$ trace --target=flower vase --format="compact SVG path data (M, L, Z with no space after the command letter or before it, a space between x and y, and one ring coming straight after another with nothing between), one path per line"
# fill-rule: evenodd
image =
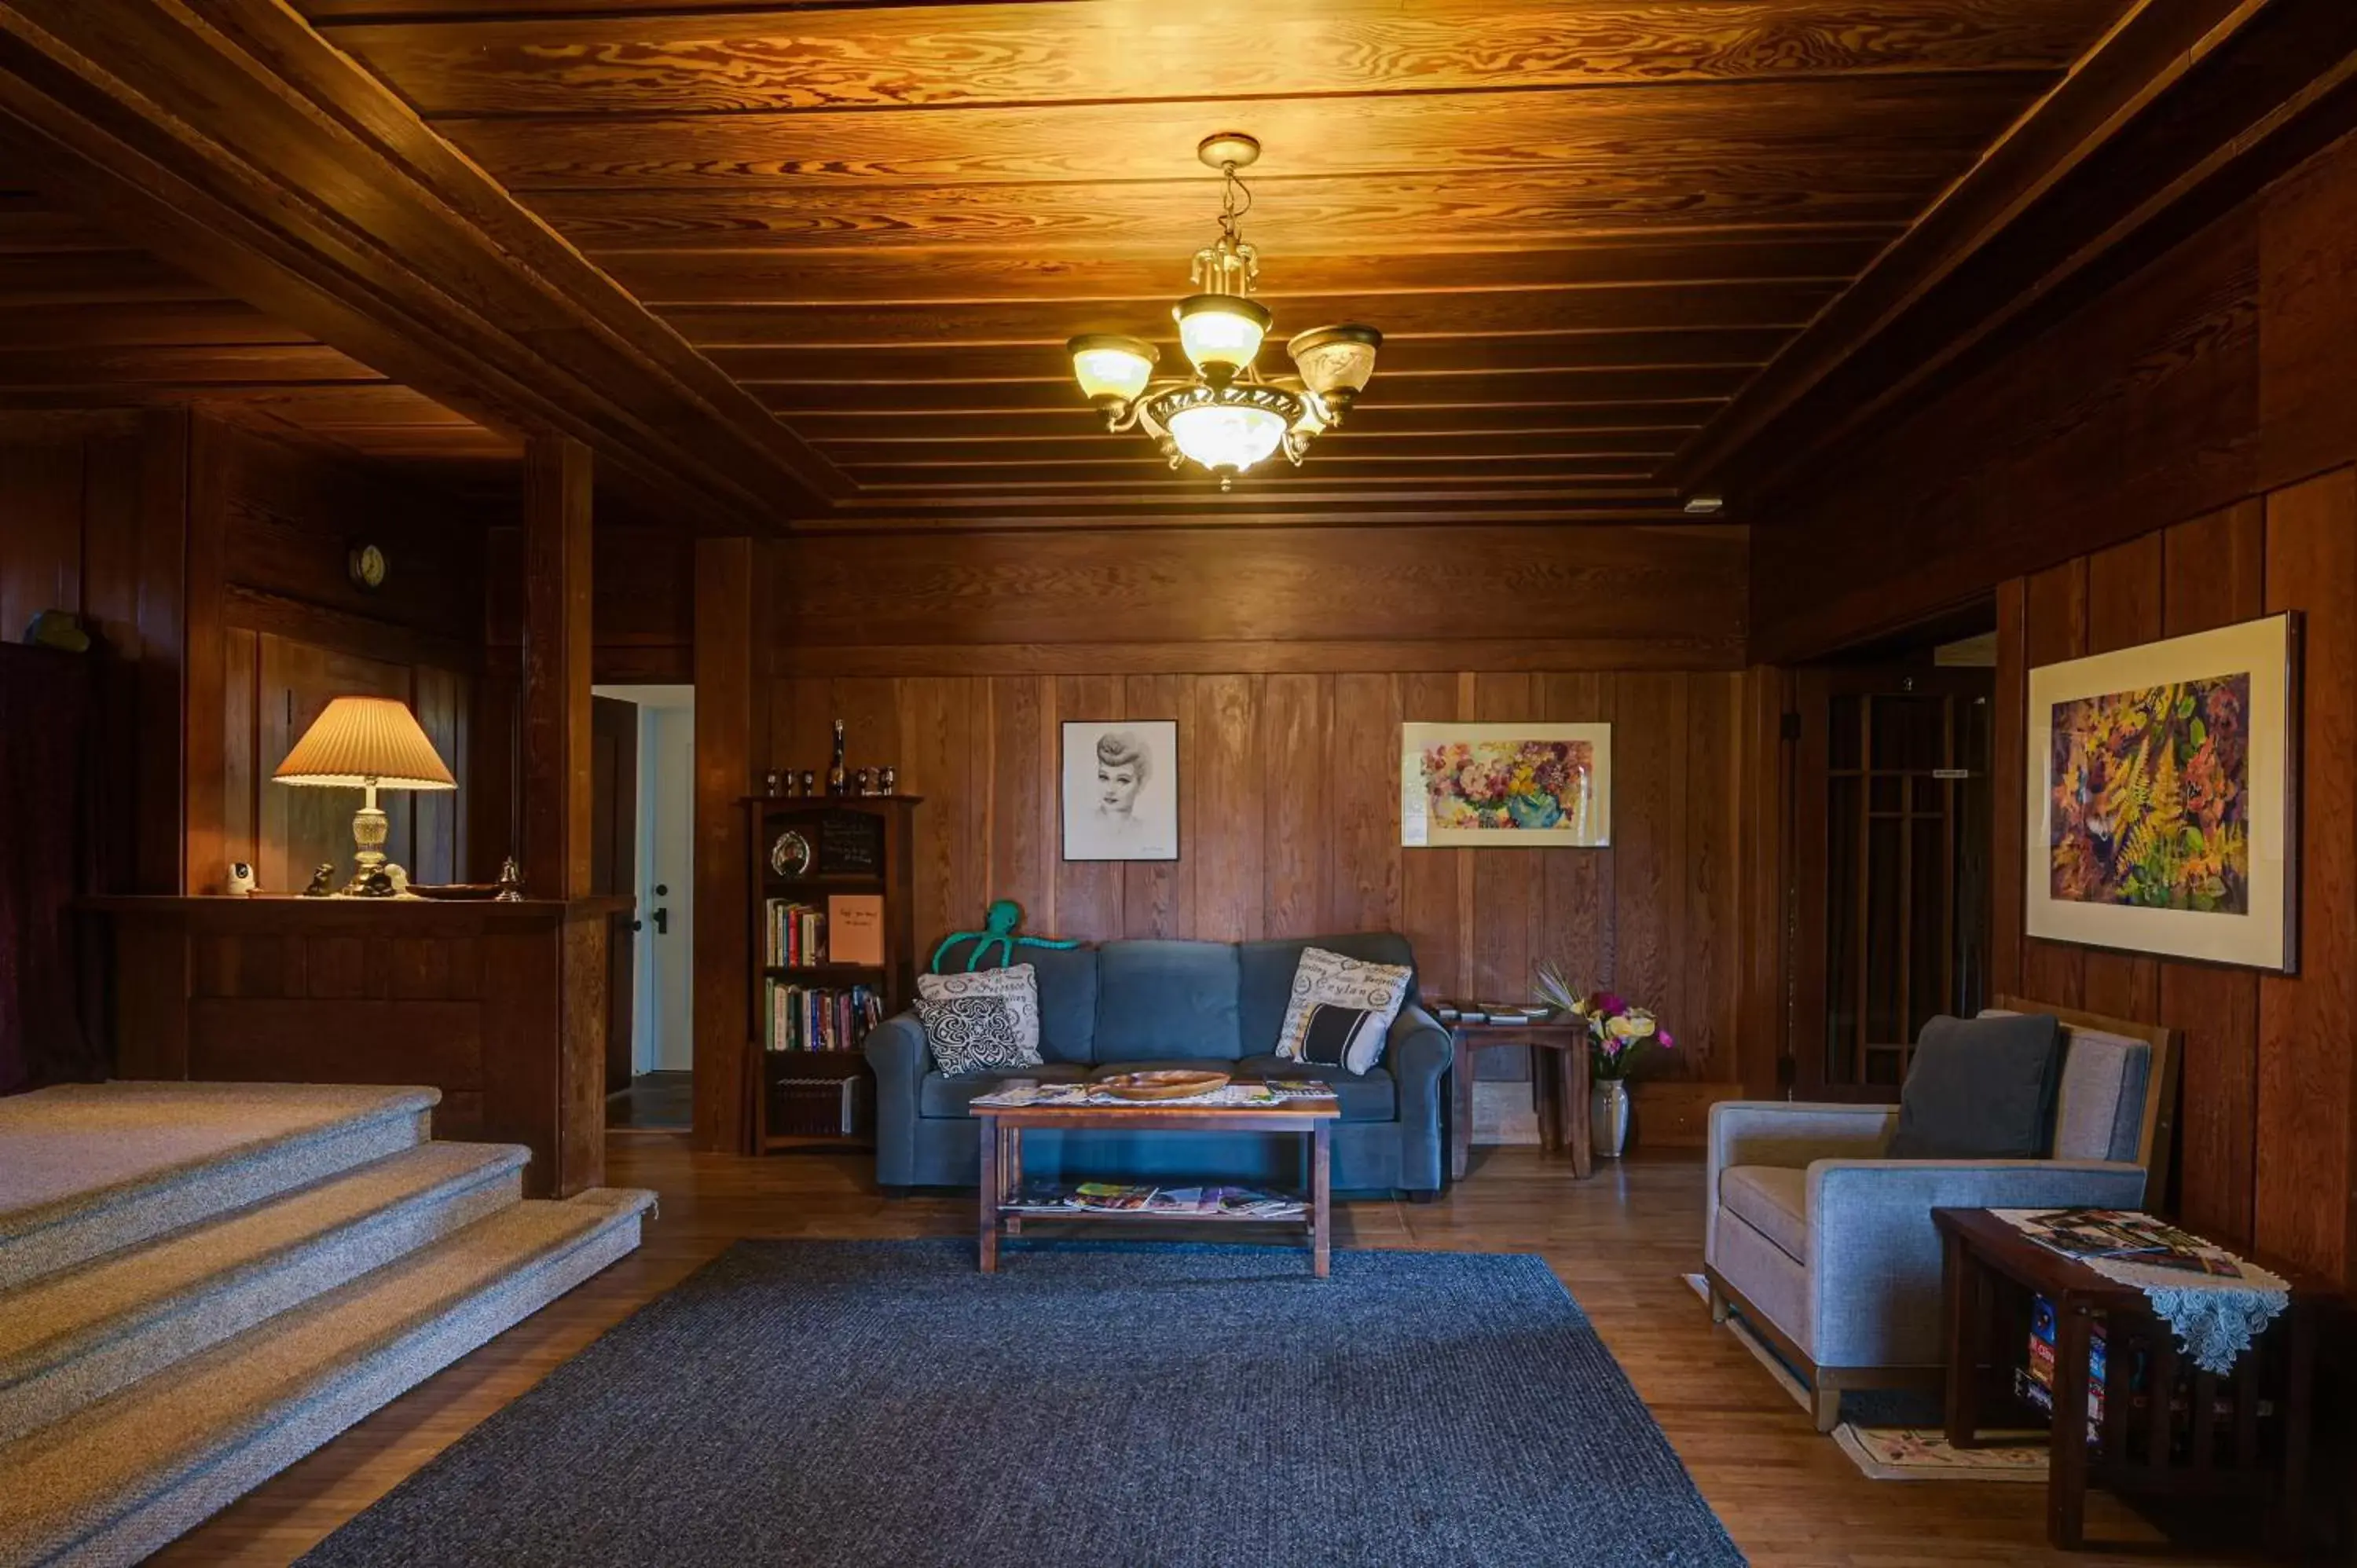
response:
M1597 1157L1618 1158L1623 1155L1631 1123L1631 1101L1626 1083L1617 1080L1597 1081L1591 1088L1591 1152Z

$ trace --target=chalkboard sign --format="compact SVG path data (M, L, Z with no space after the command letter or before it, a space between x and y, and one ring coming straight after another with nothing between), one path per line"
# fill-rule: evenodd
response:
M869 875L881 874L885 825L881 817L859 811L829 811L821 821L816 868L821 874Z

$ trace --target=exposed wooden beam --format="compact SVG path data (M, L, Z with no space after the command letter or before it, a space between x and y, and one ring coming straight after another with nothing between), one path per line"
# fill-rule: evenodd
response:
M595 446L619 473L722 526L767 526L823 507L845 482L727 378L434 133L390 90L272 0L0 0L0 140L28 181L240 297L458 409L509 430L556 432ZM65 282L84 257L12 258L0 266L48 265ZM183 297L157 279L156 298Z
M2347 0L2144 0L2072 74L2038 102L1844 295L1717 418L1666 472L1683 489L1740 489L1756 494L1893 407L1995 334L2104 262L2145 253L2138 242L2172 233L2168 216L2196 201L2248 194L2272 170L2357 119L2357 6Z
M524 456L521 762L522 866L527 886L536 897L572 898L590 893L592 458L587 447L565 437L543 437L528 443Z

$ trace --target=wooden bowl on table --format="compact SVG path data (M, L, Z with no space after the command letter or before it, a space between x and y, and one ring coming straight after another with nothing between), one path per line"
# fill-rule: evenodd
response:
M1186 1099L1215 1091L1231 1082L1231 1074L1211 1070L1163 1069L1121 1074L1096 1080L1094 1087L1121 1099L1145 1101Z

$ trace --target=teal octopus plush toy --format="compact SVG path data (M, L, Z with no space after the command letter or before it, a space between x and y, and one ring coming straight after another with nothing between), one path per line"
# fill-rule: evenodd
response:
M998 899L988 906L984 930L952 932L937 948L931 963L931 972L943 973L943 961L955 943L970 940L975 944L964 968L968 972L977 970L985 955L995 947L1000 950L1002 965L1012 965L1017 945L1053 950L1070 950L1082 945L1076 940L1045 939L1017 933L1023 914L1020 906L1012 899Z

